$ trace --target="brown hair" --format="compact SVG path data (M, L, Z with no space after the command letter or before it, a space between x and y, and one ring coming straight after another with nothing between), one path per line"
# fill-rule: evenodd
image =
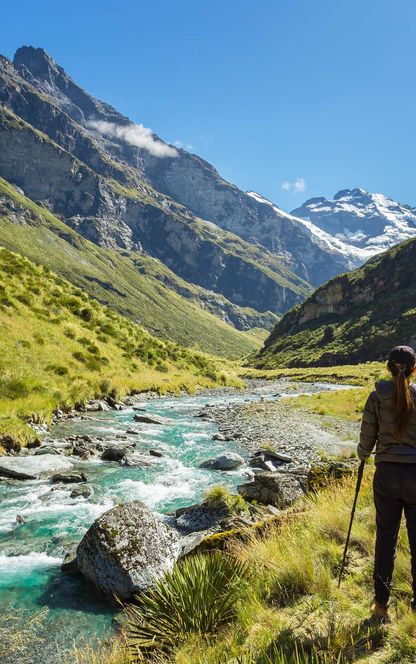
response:
M390 359L386 364L394 379L393 407L395 419L394 422L394 433L399 436L403 434L405 428L415 408L408 380L413 372L414 366L398 363Z

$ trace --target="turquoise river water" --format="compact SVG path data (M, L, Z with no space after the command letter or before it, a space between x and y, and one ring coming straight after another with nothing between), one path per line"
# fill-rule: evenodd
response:
M25 625L29 616L38 615L40 640L28 661L38 664L62 663L75 643L85 642L93 643L96 638L104 638L114 633L114 607L98 597L90 586L81 579L62 574L59 568L68 544L78 542L96 517L121 501L141 500L154 510L163 513L201 500L205 491L212 485L221 484L233 489L245 479L242 471L223 473L197 468L202 461L226 449L236 451L246 458L248 453L235 443L212 441L212 435L218 429L214 423L195 416L204 404L233 403L264 398L276 398L275 384L238 393L229 392L156 399L143 403L147 411L169 417L174 423L166 426L133 423L134 410L130 409L94 414L91 420L67 420L54 427L52 433L56 438L77 433L89 434L122 443L117 437L133 426L140 434L128 438L137 443L137 451L145 451L151 448L159 449L164 455L159 464L145 468L131 468L97 460L77 464L88 476L94 495L88 499L70 499L71 486L53 485L46 480L15 482L11 484L0 483L0 614L13 616L13 628ZM17 514L24 518L23 524L16 521Z

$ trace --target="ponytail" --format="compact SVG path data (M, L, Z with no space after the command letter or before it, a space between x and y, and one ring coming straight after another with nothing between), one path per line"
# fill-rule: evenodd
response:
M394 415L394 433L400 437L403 433L412 414L415 409L408 379L413 371L413 367L411 367L389 360L388 364L388 368L392 374L394 379L393 407Z

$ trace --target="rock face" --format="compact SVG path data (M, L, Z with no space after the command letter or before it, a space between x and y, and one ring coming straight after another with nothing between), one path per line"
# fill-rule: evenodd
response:
M55 472L66 471L72 469L72 464L69 460L58 455L45 454L41 456L9 457L0 457L0 476L23 480L30 479L35 479L47 476Z
M126 251L143 250L161 261L183 279L204 289L204 306L242 328L270 319L270 312L283 311L302 299L310 283L315 285L357 264L358 257L346 255L342 244L312 225L290 215L257 194L244 192L222 178L213 166L197 156L171 146L152 136L159 153L131 144L124 130L132 125L129 119L81 89L44 50L23 46L17 51L13 62L0 57L0 104L11 114L0 125L0 175L21 187L29 197L41 201L81 234L97 244ZM191 298L192 289L171 278L169 286ZM10 213L18 224L26 223L25 215L11 208ZM244 307L251 307L262 316L250 314Z
M236 469L244 464L244 460L241 456L236 453L230 452L226 452L212 459L206 460L200 464L200 468L215 470L219 470L226 471Z
M263 504L270 504L282 509L289 507L296 500L304 495L305 485L299 477L288 473L272 472L262 472L257 474L252 482L243 484L238 487L238 492L245 500L250 501L255 500Z
M77 548L77 564L79 569L86 578L94 584L97 589L107 595L126 599L149 588L156 579L161 577L166 572L172 569L180 550L180 539L176 531L165 524L140 501L117 506L105 513L94 522Z

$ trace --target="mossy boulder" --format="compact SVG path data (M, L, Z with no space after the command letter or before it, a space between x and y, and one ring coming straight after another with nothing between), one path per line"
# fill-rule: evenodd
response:
M166 524L140 501L135 501L123 505L119 505L106 512L97 519L88 530L77 549L77 565L82 574L100 591L108 596L126 599L146 590L158 579L171 570L180 553L180 538L177 532Z

